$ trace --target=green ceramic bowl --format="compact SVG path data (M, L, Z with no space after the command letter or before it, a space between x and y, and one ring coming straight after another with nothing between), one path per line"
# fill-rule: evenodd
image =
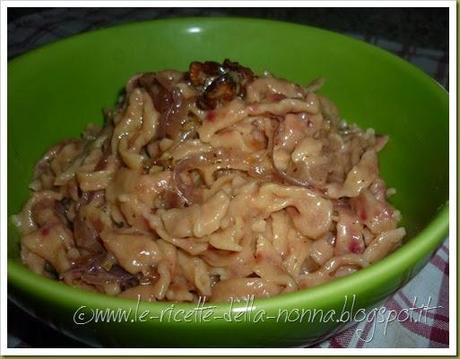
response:
M261 72L265 70L303 84L322 75L328 80L321 92L335 100L345 119L390 135L391 140L381 155L381 171L387 183L398 190L392 202L402 213L408 233L407 242L398 250L380 262L351 276L311 289L257 301L252 305L218 305L212 309L184 313L197 306L191 304L143 303L84 292L38 276L27 270L19 261L19 236L11 224L8 233L8 264L9 296L26 310L68 334L93 345L118 346L167 346L172 347L207 346L295 346L313 342L337 330L343 323L336 317L327 319L325 314L333 309L339 314L348 295L347 309L351 309L351 298L355 295L354 310L374 305L402 286L420 270L448 233L448 95L441 87L415 67L384 51L344 36L314 28L279 22L233 18L188 18L137 23L79 35L33 51L8 63L8 215L17 213L29 194L27 187L31 177L33 165L49 146L65 138L78 136L88 122L102 122L102 108L114 105L117 94L129 77L136 72L158 70L166 68L185 69L192 60L222 60L228 57ZM116 323L96 322L94 312L108 308L131 311L129 318ZM303 309L303 320L295 320ZM162 320L154 318L164 311Z

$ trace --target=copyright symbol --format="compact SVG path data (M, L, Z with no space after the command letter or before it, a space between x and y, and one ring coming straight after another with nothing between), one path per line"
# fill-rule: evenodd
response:
M81 306L74 312L73 319L74 323L78 325L83 325L87 324L93 320L94 315L94 311L90 308L89 307L89 312L84 310L87 309L87 306Z

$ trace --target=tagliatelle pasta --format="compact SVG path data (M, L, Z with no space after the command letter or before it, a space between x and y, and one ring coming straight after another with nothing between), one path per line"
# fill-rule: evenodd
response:
M387 201L388 190L379 175L378 155L388 138L343 122L334 103L317 93L322 81L303 86L269 75L257 76L249 69L226 59L222 64L214 62L193 62L187 72L163 71L136 75L128 81L124 95L115 110L106 112L104 127L89 126L80 140L64 141L50 149L36 166L31 197L14 220L22 235L21 248L22 261L33 271L76 287L127 298L140 298L146 301L196 301L201 297L217 302L248 297L267 297L312 287L354 272L380 260L398 247L405 235L405 229L397 226L401 216Z

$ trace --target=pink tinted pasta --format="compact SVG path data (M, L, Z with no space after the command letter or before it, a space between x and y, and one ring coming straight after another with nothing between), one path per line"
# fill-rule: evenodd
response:
M31 197L14 220L22 235L21 252L23 262L33 271L73 286L117 296L153 301L197 301L199 297L218 302L250 296L267 297L311 287L357 271L385 257L401 244L406 231L398 225L400 214L387 201L388 191L379 175L378 155L388 138L343 122L334 103L317 93L322 80L303 86L269 75L257 76L249 69L226 59L222 64L214 62L193 62L187 72L163 71L136 75L128 81L125 93L114 110L106 112L104 127L89 126L80 140L64 141L50 149L36 166Z

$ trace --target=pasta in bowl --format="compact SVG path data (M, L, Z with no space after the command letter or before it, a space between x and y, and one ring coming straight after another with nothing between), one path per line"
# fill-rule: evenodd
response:
M379 174L378 155L389 138L344 122L332 101L316 92L323 82L319 79L304 87L267 73L258 76L250 69L230 60L222 62L192 62L187 72L169 70L135 75L126 84L125 92L115 109L106 111L104 127L88 126L81 139L64 141L51 148L36 165L31 197L14 220L22 235L21 260L33 271L76 287L122 297L153 301L196 302L201 298L215 302L274 296L283 293L309 288L352 273L380 260L398 247L405 236L405 229L398 226L401 214L386 201L395 189L388 189Z

